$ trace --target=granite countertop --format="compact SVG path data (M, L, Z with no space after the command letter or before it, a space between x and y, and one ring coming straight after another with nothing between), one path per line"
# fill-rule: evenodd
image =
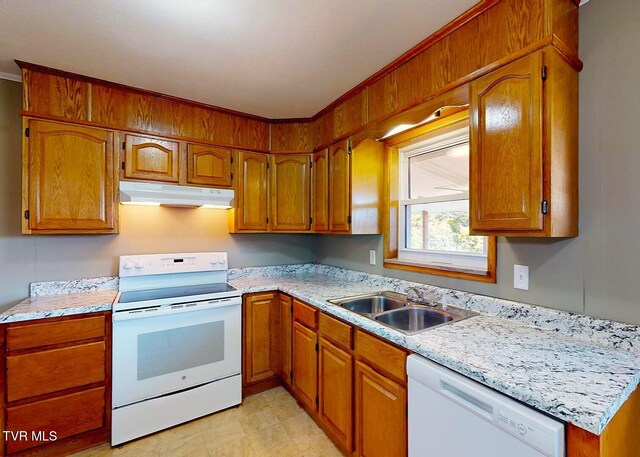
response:
M280 290L335 316L371 332L551 415L598 435L640 383L640 332L637 326L607 321L519 303L316 264L303 264L290 266L246 268L229 271L229 282L243 293ZM418 286L424 294L436 294L439 301L480 313L476 316L409 336L327 302L331 299L384 290L404 291L411 286ZM32 295L63 291L68 295L34 296L0 315L0 322L8 322L108 310L117 293L117 278L97 278L75 281L73 287L66 283L44 283L32 285ZM67 293L79 290L86 292Z
M17 305L0 314L0 323L6 323L64 316L102 311L108 311L112 309L113 302L118 292L117 290L96 290L92 291L69 293L54 295L35 295L23 301Z

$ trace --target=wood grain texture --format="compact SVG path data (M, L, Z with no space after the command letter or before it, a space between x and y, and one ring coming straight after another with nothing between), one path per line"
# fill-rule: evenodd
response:
M94 317L80 318L66 321L47 322L36 324L30 323L6 326L6 344L7 350L16 350L33 348L42 346L51 345L101 337L105 336L105 316L98 316Z
M7 401L13 401L98 382L103 382L105 378L105 363L106 349L104 341L19 355L9 355L6 360L7 368Z
M292 362L292 338L293 316L293 306L291 297L280 292L278 295L279 321L279 367L278 372L280 377L285 385L291 386Z
M471 98L470 115L470 231L517 230L535 231L544 229L544 221L541 206L543 198L543 164L542 61L541 52L515 62L473 82L470 87Z
M307 304L299 300L294 298L293 301L293 316L294 320L303 324L310 328L310 329L317 330L318 326L318 309Z
M136 179L169 182L177 183L179 179L179 143L175 141L170 141L160 138L135 135L125 135L125 162L124 177L128 179Z
M72 120L88 120L88 84L84 82L65 77L49 75L41 73L27 71L23 73L23 85L26 95L24 96L25 110L36 113L48 114Z
M251 294L245 296L243 305L244 341L244 349L243 353L244 361L243 380L245 386L277 376L278 368L278 321L277 317L278 311L277 292L268 293Z
M350 229L352 234L382 234L382 219L383 211L381 206L383 201L384 175L384 143L368 139L361 142L353 144L351 155L350 178L350 192L351 224Z
M23 167L28 167L22 172L28 183L28 208L30 215L28 229L33 233L50 231L60 233L113 233L117 231L116 193L117 173L115 165L116 157L112 132L103 130L66 124L35 120L28 121L30 132L28 145L23 151Z
M317 412L318 380L318 355L317 348L318 340L317 333L301 324L300 322L294 321L293 326L293 356L292 360L293 368L293 390L298 400L303 404L313 411Z
M333 345L328 339L320 338L319 344L318 363L319 367L318 372L318 391L319 401L318 412L320 420L324 423L334 437L334 440L340 443L340 448L349 453L353 450L353 371L354 359L351 354Z
M333 138L337 138L347 134L359 128L367 123L367 92L364 90L352 95L351 97L335 107L333 117L334 123L333 134Z
M406 383L406 366L407 352L397 347L361 330L356 329L355 342L355 352L358 357L366 360L369 364L394 378L399 382Z
M232 187L232 182L231 164L232 156L232 150L225 148L220 148L207 145L188 143L187 148L187 183L192 184L198 184L219 187Z
M328 149L326 148L313 154L312 159L311 179L312 215L312 229L314 233L323 232L329 231L329 162Z
M16 431L24 430L29 432L33 431L38 432L42 431L46 434L53 431L57 433L57 439L62 439L88 431L103 427L105 418L105 387L98 387L93 389L14 407L7 408L7 430ZM46 442L41 440L17 441L7 440L7 451L10 453L37 446Z
M638 432L638 427L640 420L640 389L636 388L629 398L612 419L609 423L600 437L601 457L634 457L640 455L640 435Z
M348 140L344 140L332 145L329 149L329 231L336 232L348 233L351 229L351 157Z
M314 148L313 125L310 121L305 122L281 123L272 123L270 127L271 129L271 152L311 152Z
M268 227L268 171L267 167L269 155L244 151L236 151L236 173L234 173L235 189L235 213L230 214L235 217L235 225L229 228L231 232L240 231L266 231Z
M352 326L324 313L320 313L319 320L319 333L325 338L329 340L333 343L347 350L353 350L353 333L354 331Z
M310 154L278 154L270 156L270 222L272 231L309 231L311 222L311 195L310 173L311 159Z
M355 370L355 417L356 455L370 457L402 457L407 455L407 393L406 388L377 372L369 365L357 360Z

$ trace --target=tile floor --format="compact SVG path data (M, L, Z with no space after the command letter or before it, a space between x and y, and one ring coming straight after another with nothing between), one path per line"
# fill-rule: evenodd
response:
M285 390L280 387L246 398L240 407L234 408L187 423L126 444L120 448L111 448L107 443L72 455L74 457L138 456L205 457L265 457L269 456L286 457L338 457L342 455L323 432Z

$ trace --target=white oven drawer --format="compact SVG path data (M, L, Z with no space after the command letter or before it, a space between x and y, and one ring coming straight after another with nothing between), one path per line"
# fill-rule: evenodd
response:
M219 379L239 374L241 370L241 304L234 304L220 307L200 308L191 311L163 312L143 317L131 315L127 318L122 314L114 313L113 324L113 407L117 408L143 400L178 391Z

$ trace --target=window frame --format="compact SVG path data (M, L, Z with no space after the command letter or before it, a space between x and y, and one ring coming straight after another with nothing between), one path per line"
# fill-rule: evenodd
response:
M463 265L447 264L439 264L429 261L425 262L424 256L406 255L418 251L405 248L406 226L404 209L408 202L417 203L429 200L451 201L451 197L408 200L407 174L408 156L404 162L401 158L400 148L411 151L412 147L419 149L418 145L423 144L433 138L433 144L442 147L450 146L468 141L469 115L468 109L388 137L384 139L387 155L387 189L388 195L386 207L388 225L385 229L384 238L384 267L398 269L442 276L496 283L496 262L497 254L496 237L487 235L485 244L487 263L486 271ZM472 256L485 256L480 254L462 253L457 257ZM455 258L457 254L445 251L449 259ZM468 199L469 195L460 194ZM461 134L465 129L467 134ZM432 255L438 251L431 251Z

